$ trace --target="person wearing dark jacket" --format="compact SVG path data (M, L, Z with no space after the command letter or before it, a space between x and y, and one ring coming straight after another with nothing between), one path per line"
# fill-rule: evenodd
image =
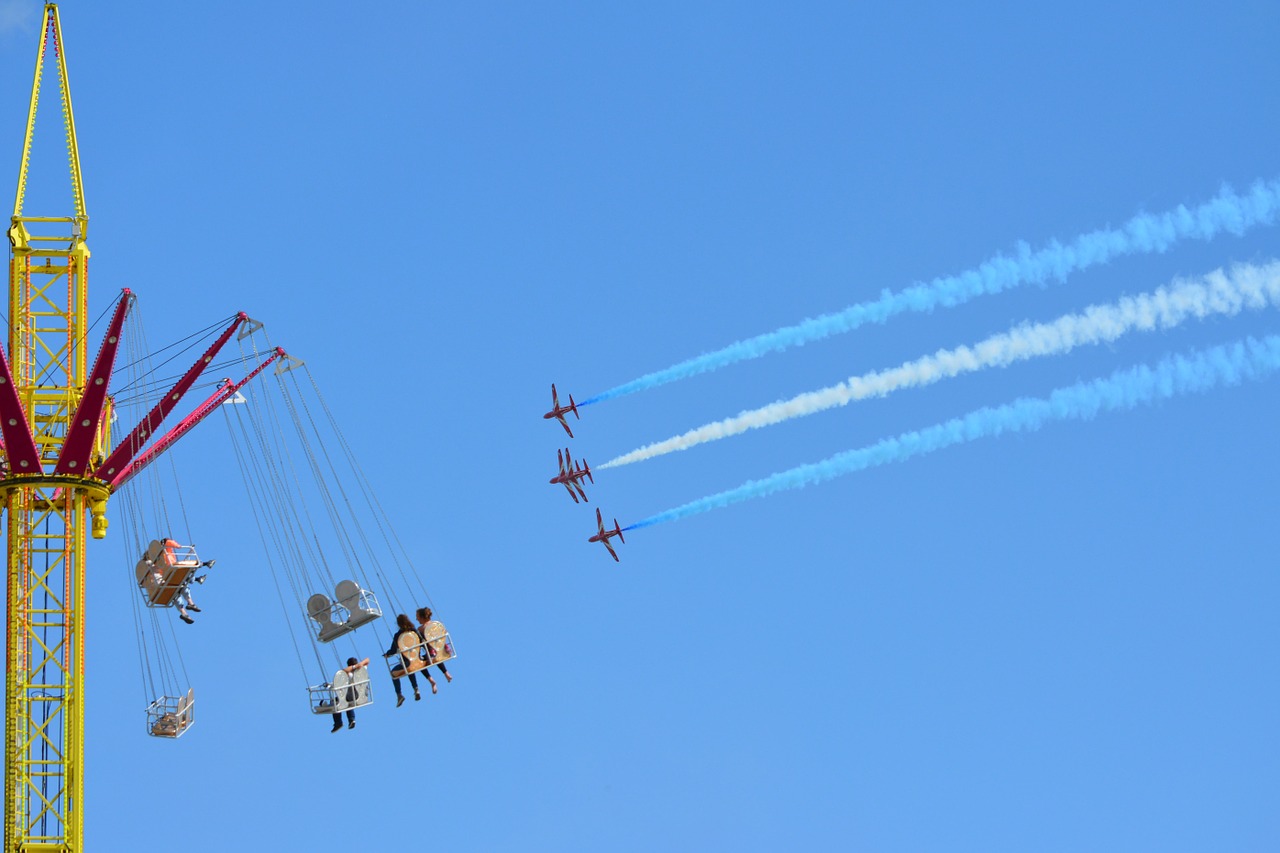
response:
M393 685L397 698L397 708L405 701L399 679L407 673L410 683L413 688L415 701L421 698L415 673L409 670L419 655L415 654L413 658L400 651L401 638L407 634L412 636L416 646L420 648L422 641L421 636L413 626L409 617L405 614L400 614L396 617L397 631L393 637L390 647L384 655L385 659L400 654L401 662L391 669Z
M348 657L347 666L338 671L348 674L347 686L345 690L345 697L338 697L338 704L334 707L341 707L343 699L347 702L356 702L357 687L353 686L354 676L368 665L369 658L359 661L354 657ZM332 714L334 723L331 733L340 730L342 726L342 716L340 712L336 711ZM355 709L347 708L346 713L349 728L355 728ZM340 682L335 673L334 685ZM367 672L363 680L367 683Z

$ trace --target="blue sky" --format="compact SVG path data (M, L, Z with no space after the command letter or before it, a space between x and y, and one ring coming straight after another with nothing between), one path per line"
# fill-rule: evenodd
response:
M625 524L707 494L987 406L1280 327L1271 311L1189 325L858 404L598 475L586 507L546 484L565 434L544 420L552 380L579 399L739 339L975 265L1023 240L1035 246L1277 177L1280 128L1262 96L1280 85L1279 20L1270 4L899 4L889 11L838 3L454 4L247 3L136 5L62 4L90 222L92 316L130 286L157 347L241 309L266 322L273 341L307 360L406 542L461 655L440 695L395 709L384 670L356 731L329 735L327 718L312 717L225 428L211 420L175 452L196 543L219 562L196 626L177 626L201 721L177 744L145 738L122 538L90 543L86 837L92 849L130 849L180 837L186 851L423 843L448 850L1265 850L1280 830L1272 795L1280 781L1272 499L1276 379L973 444L629 534L620 565L588 543L596 505ZM850 376L1234 263L1275 258L1275 228L1112 262L1069 278L866 329L585 409L568 446L594 464L694 426ZM40 4L0 13L10 161L16 174ZM61 204L59 139L50 131L51 180L31 197ZM365 654L386 648L383 624L359 635Z

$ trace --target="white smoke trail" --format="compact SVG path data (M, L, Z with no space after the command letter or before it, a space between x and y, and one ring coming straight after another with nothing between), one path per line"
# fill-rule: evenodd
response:
M1050 423L1067 419L1088 420L1103 412L1122 411L1190 393L1204 393L1218 387L1237 385L1246 380L1261 380L1280 370L1280 335L1257 340L1250 338L1235 343L1166 358L1157 363L1118 371L1107 377L1058 389L1045 398L1022 398L1001 406L980 409L941 424L897 436L860 449L846 451L819 462L803 465L670 509L623 528L627 531L672 521L786 490L800 488L878 466L901 461L982 438L1037 430Z
M961 274L942 277L898 291L884 290L879 298L743 340L635 379L579 403L584 406L646 390L745 360L851 331L868 323L883 323L904 312L928 312L940 307L954 307L982 295L992 295L1027 283L1063 282L1070 274L1129 254L1163 252L1183 239L1210 240L1224 231L1238 235L1255 226L1273 224L1280 213L1280 180L1256 183L1248 194L1241 196L1227 187L1208 202L1189 208L1182 205L1160 214L1140 214L1121 226L1085 233L1064 244L1055 240L1036 250L1022 242L1013 255L1000 254Z
M1202 319L1211 315L1234 316L1244 309L1257 310L1270 306L1280 306L1280 260L1262 266L1238 264L1228 272L1217 270L1197 280L1178 280L1151 293L1124 298L1113 304L1092 306L1079 313L1066 315L1048 323L1021 325L976 344L938 352L887 370L856 376L837 385L806 393L691 430L681 435L634 450L599 466L611 468L644 460L873 397L882 397L900 389L926 385L963 374L1042 356L1066 353L1079 346L1111 342L1130 332L1170 329L1190 319Z

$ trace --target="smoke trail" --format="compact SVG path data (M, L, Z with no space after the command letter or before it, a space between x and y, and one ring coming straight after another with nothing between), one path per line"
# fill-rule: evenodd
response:
M621 466L844 405L870 397L880 397L902 388L926 385L962 374L1041 356L1065 353L1078 346L1114 341L1128 332L1172 328L1191 318L1201 319L1213 314L1233 316L1245 308L1254 309L1280 305L1280 262L1274 261L1264 266L1236 265L1228 275L1219 269L1198 281L1180 280L1151 293L1125 298L1112 305L1096 305L1045 324L1022 325L974 345L939 351L898 367L854 377L837 385L806 393L703 426L624 454L599 467L603 469Z
M579 404L587 405L645 390L772 352L853 330L867 323L883 323L897 314L958 305L982 294L995 294L1022 284L1062 281L1071 273L1129 254L1163 252L1182 239L1208 240L1225 231L1238 236L1254 226L1273 224L1280 209L1280 181L1258 182L1242 197L1225 185L1215 198L1190 210L1183 205L1160 214L1139 214L1120 228L1089 232L1064 245L1054 240L1034 253L1027 243L1019 243L1013 256L998 255L967 272L917 284L895 293L885 289L878 300L856 304L841 311L814 318L729 345L612 388Z
M1123 410L1184 394L1204 392L1220 385L1235 385L1246 379L1260 379L1280 369L1280 336L1270 336L1259 341L1254 338L1189 354L1169 357L1152 366L1143 365L1115 372L1111 376L1058 389L1045 398L1023 398L1002 406L980 409L942 424L898 436L864 448L843 452L820 462L804 465L668 510L624 528L630 530L676 520L754 498L825 481L876 466L907 459L980 438L1012 432L1031 432L1052 421L1071 419L1088 420L1101 412Z

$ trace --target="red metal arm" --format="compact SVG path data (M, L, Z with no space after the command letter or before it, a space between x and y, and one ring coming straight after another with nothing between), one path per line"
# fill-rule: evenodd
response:
M229 379L209 398L161 438L150 448L131 463L108 483L113 492L132 478L238 391L274 361L285 354L284 349L276 348L275 352L238 383L231 383Z
M118 471L122 471L151 436L169 412L174 408L241 323L249 318L241 311L229 326L177 383L155 406L94 472L96 478L110 481Z
M133 299L131 291L127 288L122 291L122 295L108 328L102 345L89 376L66 437L55 470L55 474L79 474L85 471L103 413L110 379L119 345L121 328Z
M3 437L8 461L8 472L18 474L42 474L40 455L18 395L5 353L0 349L0 433Z

